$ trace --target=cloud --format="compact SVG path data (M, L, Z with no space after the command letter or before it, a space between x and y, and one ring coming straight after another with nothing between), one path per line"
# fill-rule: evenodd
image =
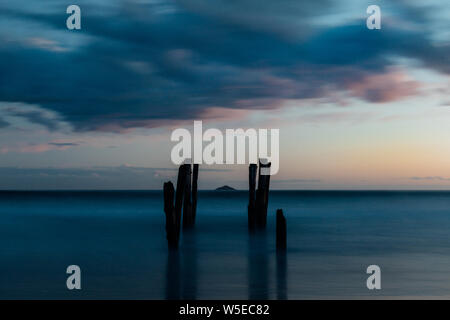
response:
M31 37L33 38L26 39L26 44L35 47L45 50L56 52L64 52L68 50L68 49L61 46L55 41L43 38L35 37Z
M59 127L59 123L53 119L45 116L46 115L39 111L26 111L18 110L16 111L11 113L12 116L17 116L22 117L33 123L39 124L46 127L51 131L57 130Z
M0 101L0 112L3 116L8 117L18 117L26 120L31 123L40 125L46 128L50 131L56 131L62 129L65 125L58 114L50 110L47 110L35 105L26 104L22 103L12 103L8 102Z
M275 179L271 182L275 183L284 184L296 184L313 183L319 183L323 181L319 179Z
M3 128L7 127L11 124L10 123L6 121L2 118L0 116L0 129Z
M79 146L82 143L76 142L70 142L52 141L54 142L42 143L31 143L24 145L18 144L7 146L3 146L0 150L0 154L4 154L13 152L24 153L40 153L55 150L66 150L73 147Z
M10 148L6 151L8 152L12 152L29 153L40 153L45 152L56 149L54 148L52 148L52 146L48 144L33 144L31 145L24 146L22 147L14 148Z
M59 147L67 147L78 146L79 144L80 143L66 142L51 142L47 144L50 144L48 145Z
M294 120L294 123L311 123L315 124L320 123L360 123L364 121L369 120L374 118L374 114L370 112L350 112L342 111L340 112L334 112L315 114L307 114L300 117Z
M380 102L378 103L394 101L409 96L417 95L417 89L421 86L418 82L411 79L402 71L396 70L398 71L392 71L381 74L370 75L364 78L359 82L350 83L347 89L351 91L353 96L361 98L371 102Z
M36 12L19 10L11 0L3 4L2 16L16 21L23 30L37 22L41 27L34 35L32 31L16 35L29 41L30 46L22 46L20 41L6 42L0 47L0 95L4 101L19 101L40 106L69 123L77 130L121 131L128 128L160 126L178 120L198 119L207 116L211 108L236 110L273 109L280 107L285 100L297 100L321 97L332 97L335 92L346 92L349 96L372 102L384 103L417 94L418 82L408 78L404 72L393 72L393 57L413 58L424 66L445 74L450 74L448 59L450 48L449 43L435 43L427 28L406 28L386 20L381 31L367 30L364 18L346 20L337 25L321 25L314 22L333 12L332 1L283 1L277 4L248 0L236 2L224 1L135 1L103 3L80 3L83 9L83 28L78 33L61 30L62 6L56 4ZM33 110L17 114L51 130L58 130L57 122ZM417 24L421 26L430 22L416 10L403 10L403 15L417 19ZM74 37L82 33L91 40L81 40ZM67 47L60 38L71 44L70 50L60 50ZM399 6L409 8L402 1Z
M414 176L416 177L412 177L408 178L411 180L422 181L441 181L450 181L450 178L448 178L440 176L432 176L420 177Z

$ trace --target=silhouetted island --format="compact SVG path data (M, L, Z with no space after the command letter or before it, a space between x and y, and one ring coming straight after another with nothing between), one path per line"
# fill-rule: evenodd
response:
M237 190L227 185L225 185L221 187L214 189L217 191L235 191Z

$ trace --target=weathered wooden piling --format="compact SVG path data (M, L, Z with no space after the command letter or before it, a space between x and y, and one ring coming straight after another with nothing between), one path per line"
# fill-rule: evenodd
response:
M250 230L259 229L263 229L266 227L267 217L267 212L269 191L270 179L270 174L262 174L262 170L269 170L270 173L271 163L266 163L260 160L259 162L258 181L258 188L255 193L256 183L256 172L257 168L256 164L250 164L249 169L249 193L248 216L248 227Z
M181 222L183 223L183 230L194 226L196 213L197 201L197 185L199 166L198 164L194 164L193 178L191 183L191 164L184 164L179 167L176 192L174 189L172 182L164 183L164 210L166 214L166 230L168 243L170 248L177 248L179 243ZM175 205L174 202L174 193L175 195Z
M251 231L255 228L256 224L256 219L255 214L256 216L255 197L256 179L257 165L255 164L250 164L249 167L249 193L248 214L248 227Z
M282 209L278 209L276 213L276 247L278 251L285 250L287 246L287 231L286 220L283 214L283 210Z
M191 164L184 164L183 166L185 167L184 171L185 175L185 183L184 187L185 191L184 195L183 214L183 229L191 228L193 224L192 213L191 191Z
M176 223L177 243L179 238L180 232L181 220L183 201L185 191L186 177L186 166L182 164L179 168L177 182L177 188L175 194L175 209L174 207Z
M191 182L191 164L186 164L185 172L186 176L185 189L184 199L183 214L183 229L192 228L195 224L196 211L197 203L197 187L199 164L193 164L192 185Z
M168 182L164 183L164 210L166 217L166 237L168 241L169 248L177 248L178 244L178 237L177 224L174 207L174 197L175 191L172 182Z
M270 168L272 163L264 163L261 161L259 162L258 183L258 188L256 192L256 202L255 206L256 208L255 221L256 227L261 229L266 227L267 217L267 212L269 191L270 179L270 174L261 174L263 168Z
M194 226L196 217L197 201L197 192L198 186L197 182L198 180L199 164L194 164L193 167L193 171L192 190L192 223Z

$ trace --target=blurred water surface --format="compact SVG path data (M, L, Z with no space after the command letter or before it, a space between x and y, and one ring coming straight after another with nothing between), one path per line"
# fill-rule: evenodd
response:
M250 236L247 229L247 192L239 191L227 192L199 191L196 227L194 231L183 233L179 252L168 252L165 237L162 191L125 191L61 192L0 192L0 298L51 299L105 298L140 299L245 299L375 298L448 298L450 291L450 192L406 192L270 191L268 224L266 232ZM283 207L288 227L288 249L286 254L277 254L275 250L275 210ZM380 265L382 272L382 290L370 291L366 288L366 267L372 264ZM72 264L80 265L82 272L82 290L66 290L66 267Z

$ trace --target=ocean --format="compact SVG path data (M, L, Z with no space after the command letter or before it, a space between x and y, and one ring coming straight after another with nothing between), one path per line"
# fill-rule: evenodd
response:
M194 230L182 233L179 251L169 252L167 246L162 191L51 191L45 192L0 192L0 299L321 299L450 298L450 192L390 191L270 191L267 231L249 236L247 225L248 191L199 191L196 226ZM286 253L277 253L275 246L275 213L277 208L282 208L287 219L288 241ZM66 267L77 264L81 269L81 290L68 290L66 286ZM381 290L367 290L368 265L378 265L381 269Z

